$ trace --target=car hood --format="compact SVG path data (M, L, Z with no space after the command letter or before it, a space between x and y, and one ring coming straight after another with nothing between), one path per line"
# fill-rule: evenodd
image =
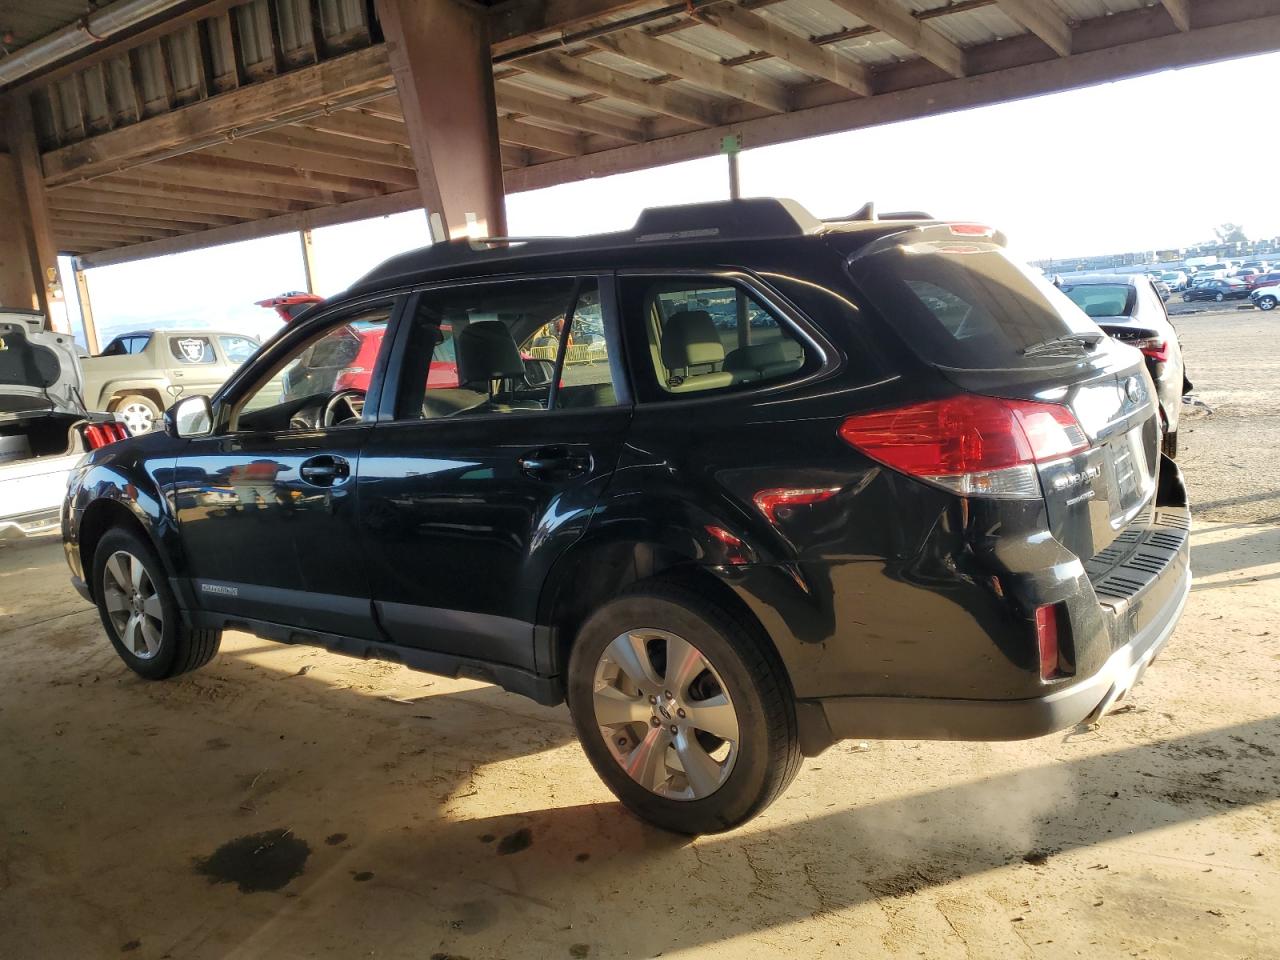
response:
M44 330L25 318L17 319L0 317L0 420L15 419L52 412L82 414L85 410L81 396L82 379L74 341L70 335Z

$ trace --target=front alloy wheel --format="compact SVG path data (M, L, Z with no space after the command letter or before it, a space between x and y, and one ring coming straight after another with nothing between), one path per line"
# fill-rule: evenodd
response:
M1222 292L1218 292L1213 299L1217 302L1223 302L1225 298L1224 294Z
M1264 311L1270 311L1276 308L1278 302L1276 297L1272 296L1265 296L1258 299L1257 304L1260 309Z
M656 795L675 800L698 800L709 796L722 786L734 767L739 743L739 725L734 706L717 671L702 651L675 634L657 629L636 629L620 635L601 653L596 666L593 698L596 723L613 757L635 782Z
M141 560L126 551L120 550L110 555L105 563L102 580L102 595L107 614L121 644L129 653L141 660L152 660L160 651L164 626L163 607L157 590Z

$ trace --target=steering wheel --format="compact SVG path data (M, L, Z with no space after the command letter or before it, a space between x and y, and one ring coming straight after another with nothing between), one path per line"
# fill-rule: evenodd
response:
M360 422L365 391L356 389L345 389L336 392L326 401L320 419L321 426L326 427L356 423ZM357 408L352 401L358 398L361 402L361 407ZM346 415L341 417L340 412L344 405L346 409Z

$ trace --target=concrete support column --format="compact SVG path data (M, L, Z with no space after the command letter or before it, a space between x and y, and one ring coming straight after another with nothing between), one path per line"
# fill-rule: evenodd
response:
M377 0L377 6L417 169L422 201L430 220L433 238L438 241L453 237L505 235L507 229L487 21L480 10L457 0Z
M37 308L45 311L47 320L53 320L49 305L60 284L57 260L57 245L53 234L29 96L19 94L10 97L6 104L8 142L16 172L19 196L24 206L23 231L31 273L35 281Z

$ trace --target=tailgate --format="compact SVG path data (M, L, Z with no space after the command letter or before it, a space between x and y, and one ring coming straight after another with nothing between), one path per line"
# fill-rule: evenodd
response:
M1083 560L1110 545L1131 520L1153 499L1159 462L1159 416L1155 393L1141 353L1108 337L1071 300L1040 275L1005 253L998 234L967 224L929 224L881 238L852 255L846 265L858 289L913 352L967 393L1067 405L1071 408L1090 445L1084 451L1038 466L1052 536Z

